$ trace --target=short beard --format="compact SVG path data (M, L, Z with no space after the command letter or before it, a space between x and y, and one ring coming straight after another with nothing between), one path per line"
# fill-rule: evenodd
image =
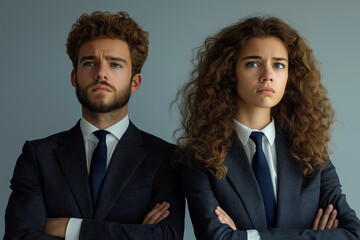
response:
M90 111L94 113L107 113L115 111L120 109L127 105L129 101L131 94L131 84L129 84L129 88L125 89L125 90L120 92L116 92L116 89L105 81L98 81L93 84L85 89L81 89L77 81L76 88L76 95L81 105ZM118 94L114 96L116 97L114 101L113 101L108 104L96 103L92 103L90 99L88 97L87 90L98 84L105 85L109 87L113 92L118 93Z

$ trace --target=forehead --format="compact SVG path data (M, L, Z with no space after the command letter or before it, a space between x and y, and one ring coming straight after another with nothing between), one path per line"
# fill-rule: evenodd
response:
M254 37L256 38L250 38L241 49L240 52L240 56L244 57L245 56L256 56L267 57L265 56L288 58L288 52L283 42L283 41L276 37L272 37L260 38Z
M124 41L119 39L103 38L105 39L100 39L88 41L83 44L80 48L79 50L78 59L80 59L85 56L93 56L101 58L102 57L109 56L116 57L120 57L130 62L130 52L128 44Z

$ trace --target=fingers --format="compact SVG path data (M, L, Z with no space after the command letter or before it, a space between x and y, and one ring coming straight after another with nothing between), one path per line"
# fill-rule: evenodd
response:
M227 224L225 217L223 213L225 211L221 211L223 210L218 206L218 208L217 206L214 212L218 219L222 224Z
M340 222L336 219L337 215L337 210L335 210L332 204L329 204L325 211L324 211L320 208L317 213L314 220L312 228L314 230L334 229L338 227L339 223Z
M229 225L233 230L237 230L237 229L233 221L223 209L218 206L217 206L214 212L220 222L220 223Z
M145 217L143 221L143 224L154 224L159 222L169 216L170 212L169 210L170 204L166 202L160 203L162 204L157 203L153 208Z
M332 229L336 219L337 213L337 212L334 208L331 212L330 210L329 216L330 215L325 227L325 229Z
M332 227L332 229L334 229L338 228L339 224L339 220L337 219L336 218Z
M333 205L331 204L330 203L324 212L320 220L319 225L319 229L317 230L331 229L331 226L332 226L337 214L336 211L336 209L334 213L333 212ZM329 225L330 227L328 227Z
M319 208L315 217L312 228L314 230L318 230L320 220L322 216L323 212L324 211L320 208Z
M170 215L170 211L169 210L165 210L158 218L154 223L157 223L161 221Z

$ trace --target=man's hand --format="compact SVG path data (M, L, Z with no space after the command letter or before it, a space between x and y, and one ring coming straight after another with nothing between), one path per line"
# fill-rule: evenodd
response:
M332 204L329 204L325 211L325 212L320 208L317 213L314 220L312 228L314 230L334 229L338 227L339 222L336 218L337 214L337 210L334 209Z
M158 223L164 219L169 216L170 212L169 210L170 204L166 202L164 202L161 204L157 203L154 207L145 217L143 221L143 224L154 224Z
M70 219L71 218L47 218L47 220L45 230L46 233L57 237L64 238L65 238L65 236L67 225Z
M217 206L215 210L214 211L214 212L218 219L222 224L226 224L230 226L233 230L237 230L237 229L233 221L227 214L224 210L219 207L221 206Z

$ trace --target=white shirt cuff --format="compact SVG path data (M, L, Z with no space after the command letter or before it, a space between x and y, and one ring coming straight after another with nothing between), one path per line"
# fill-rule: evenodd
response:
M79 240L80 230L81 230L81 226L83 219L75 218L70 218L70 219L67 226L65 236L65 240Z
M247 230L247 239L250 240L261 240L259 233L257 230Z

